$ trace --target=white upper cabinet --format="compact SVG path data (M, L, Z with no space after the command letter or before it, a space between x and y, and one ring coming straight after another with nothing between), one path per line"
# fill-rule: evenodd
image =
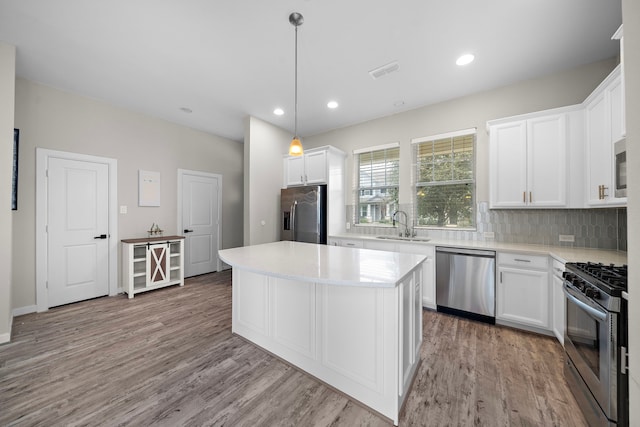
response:
M305 163L305 180L307 184L319 184L327 182L327 151L318 151L316 152L312 152L304 155Z
M567 148L570 144L572 135L570 121L581 123L582 114L576 106L529 114L522 116L492 121L488 123L490 138L490 208L547 208L568 207L567 198L567 178L571 171L567 158Z
M333 147L323 147L316 149L312 149L306 150L302 156L285 156L284 161L284 167L285 187L305 185L323 184L327 184L329 180L328 176L330 170L336 162L340 165L340 162L344 163L344 153Z
M615 198L613 144L624 137L625 131L625 124L624 117L625 113L623 85L620 66L618 66L594 91L584 102L585 116L586 154L586 197L588 206L626 206L626 198Z

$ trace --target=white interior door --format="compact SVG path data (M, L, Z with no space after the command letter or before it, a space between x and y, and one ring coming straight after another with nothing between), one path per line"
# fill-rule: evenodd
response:
M48 232L47 249L47 282L48 306L51 307L101 296L109 295L109 166L106 164L51 157L48 164L47 201L47 228Z
M179 183L181 180L181 218L183 223L179 224L185 238L185 253L184 264L186 277L218 271L219 227L219 202L221 187L221 179L219 175L179 170Z

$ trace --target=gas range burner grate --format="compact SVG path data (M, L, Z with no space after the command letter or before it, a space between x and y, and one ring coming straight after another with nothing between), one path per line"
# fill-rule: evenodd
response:
M575 263L575 269L578 271L583 273L592 278L594 278L605 284L614 288L619 288L623 290L627 290L627 265L615 266L614 264L606 265L599 263L586 262L588 263Z

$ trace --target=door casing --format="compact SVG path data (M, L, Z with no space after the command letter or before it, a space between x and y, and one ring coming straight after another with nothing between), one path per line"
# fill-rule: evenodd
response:
M108 245L109 261L108 271L109 295L112 296L118 294L118 242L117 185L117 160L108 158L40 148L36 148L36 290L36 304L38 312L48 311L49 305L47 287L48 274L47 243L47 208L48 204L47 195L47 166L50 158L57 158L107 164L109 173L108 215L109 233Z
M182 226L183 224L183 215L182 208L183 196L182 192L183 180L184 175L193 175L213 178L218 180L217 209L217 246L219 250L222 249L221 242L222 240L220 223L221 219L221 209L223 185L222 175L205 172L182 169L177 169L177 224L176 228L179 235L184 235ZM219 257L216 253L216 271L222 271L222 264ZM185 266L187 261L185 260Z

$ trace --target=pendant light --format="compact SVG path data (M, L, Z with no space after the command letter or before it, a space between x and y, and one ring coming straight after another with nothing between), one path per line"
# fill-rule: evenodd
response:
M295 12L290 14L289 21L295 28L295 78L294 101L294 135L289 148L289 155L294 156L299 156L303 154L303 148L300 140L297 134L297 112L298 102L297 98L298 78L297 79L298 71L298 28L304 21L303 16L299 13Z

